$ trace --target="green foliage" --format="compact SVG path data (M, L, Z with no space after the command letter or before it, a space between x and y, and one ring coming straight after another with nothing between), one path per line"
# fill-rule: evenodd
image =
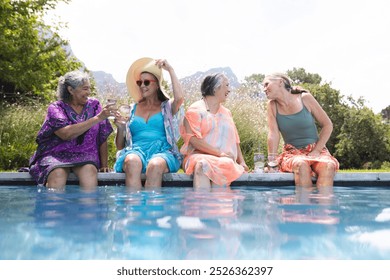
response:
M293 81L296 84L309 84L318 85L320 84L322 79L319 74L307 73L306 72L304 68L295 68L294 66L293 70L288 70L286 73Z
M384 161L386 162L383 162L381 166L381 170L385 170L389 172L390 172L390 162L388 161Z
M259 145L261 149L266 155L267 151L267 136L268 130L266 116L266 102L262 99L247 95L243 95L233 98L229 98L225 105L232 113L237 129L241 141L240 145L245 161L250 168L253 168L253 153L258 149Z
M385 123L390 124L390 105L388 106L384 109L381 112L382 118Z
M361 109L353 107L348 110L346 117L346 120L340 130L340 133L337 137L339 141L336 145L336 151L335 156L341 159L340 163L342 168L380 168L382 162L386 161L390 161L389 138L389 126L383 123L380 116L374 114L371 110L366 107Z
M44 95L49 94L55 90L58 77L71 70L81 68L81 63L67 53L65 49L68 43L60 38L60 36L54 31L59 27L45 25L42 19L44 12L55 7L59 1L68 2L67 0L26 0L22 1L0 0L0 92L7 93L6 97L10 96L14 99L19 96L32 95ZM18 95L11 95L15 93L21 93Z
M38 104L31 104L23 106L17 105L12 105L2 102L0 104L1 111L0 112L0 170L17 170L19 167L28 166L28 161L36 149L35 139L38 132L44 119L46 111L46 105Z
M108 137L107 141L108 145L108 166L109 168L113 168L114 164L116 160L116 152L115 137L116 133L115 131L115 127L113 124L114 132Z

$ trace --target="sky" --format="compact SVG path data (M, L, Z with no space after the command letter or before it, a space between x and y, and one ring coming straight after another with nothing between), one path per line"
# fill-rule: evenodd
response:
M253 74L268 74L274 72L285 72L294 68L304 68L306 72L319 74L325 82L329 83L344 96L352 95L356 99L362 96L366 101L366 105L376 113L390 105L390 0L380 0L233 0L72 0L69 4L59 3L56 9L50 12L45 19L50 24L53 20L67 23L67 27L60 30L61 37L68 40L76 57L85 63L88 70L109 72L119 82L124 82L128 68L133 61L141 57L165 58L173 66L178 77L183 78L199 71L205 71L217 67L230 67L240 81Z

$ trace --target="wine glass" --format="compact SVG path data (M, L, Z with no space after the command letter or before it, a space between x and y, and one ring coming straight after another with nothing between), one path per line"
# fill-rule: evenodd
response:
M120 105L118 109L119 112L123 118L127 121L130 117L130 106L128 105Z
M268 156L268 161L267 165L274 171L277 172L278 170L278 159L277 161L278 154L276 153L269 153Z
M112 111L116 111L116 106L117 100L114 98L111 97L107 98L106 102L106 106L109 106L110 108L110 112ZM110 116L109 115L108 119L112 120L116 118L114 116Z
M264 171L264 164L265 166L264 158L264 154L259 152L255 152L254 155L254 172L257 173L263 173Z

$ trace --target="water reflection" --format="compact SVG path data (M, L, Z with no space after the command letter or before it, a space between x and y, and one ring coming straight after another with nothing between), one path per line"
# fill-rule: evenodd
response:
M333 191L333 187L307 188L309 187L296 187L293 195L280 197L280 222L278 226L280 231L286 238L280 248L283 252L284 250L290 253L284 257L291 259L340 259L345 254L338 244L340 241L338 233L339 217L339 209L337 200L334 195Z
M92 244L100 243L105 246L105 237L103 233L103 229L108 217L108 205L104 195L97 191L83 191L79 187L67 186L66 191L55 191L43 188L37 192L35 200L35 207L32 213L35 221L35 226L34 230L30 230L28 237L30 239L26 248L26 255L31 254L31 259L93 259L93 250ZM84 249L89 246L89 250Z
M373 247L368 252L373 257L386 258L389 254L388 247L373 242L380 236L382 242L388 242L384 235L388 233L390 217L389 191L379 194L380 191L327 188L305 188L292 186L278 188L260 187L250 188L198 190L191 188L163 188L156 190L145 190L131 191L122 187L99 188L94 192L84 192L76 187L67 187L66 192L51 192L45 189L35 194L34 209L29 208L24 211L30 214L30 221L12 229L16 237L7 239L7 244L18 243L13 246L15 253L6 255L10 258L39 259L317 259L343 259L367 256L367 244ZM383 253L378 253L376 248L380 245ZM13 209L9 204L5 209ZM372 203L367 203L367 196ZM9 228L2 231L10 232Z
M282 220L285 222L306 223L327 224L339 224L338 211L334 207L336 202L332 187L322 187L318 188L314 187L301 187L297 186L295 189L295 195L280 198L280 202L282 205ZM290 207L283 207L283 205L290 205Z
M214 259L219 258L232 259L236 258L240 253L241 242L240 231L232 230L229 226L236 224L243 211L242 204L245 198L238 190L231 190L227 188L219 188L208 190L194 190L183 198L183 214L175 219L179 230L179 236L181 240L182 254L182 259Z
M115 195L115 214L108 229L113 232L113 254L123 255L124 253L139 259L161 258L166 259L192 259L229 258L234 258L234 252L230 253L234 246L232 246L238 239L231 234L226 234L226 226L237 219L241 212L240 201L244 200L244 196L237 191L225 190L214 190L207 192L181 188L182 189L163 189L159 191L153 191L147 190Z
M44 190L37 193L34 213L34 216L37 226L49 233L65 235L71 235L73 239L84 241L92 240L99 237L99 231L107 218L108 208L107 201L97 192L86 192L75 188L65 192L54 191L48 190Z

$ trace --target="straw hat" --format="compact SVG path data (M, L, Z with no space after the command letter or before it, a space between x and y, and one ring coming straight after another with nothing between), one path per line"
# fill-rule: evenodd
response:
M156 60L148 57L144 57L137 60L131 65L127 73L126 82L127 87L129 92L135 101L137 102L142 99L141 91L139 87L135 82L140 79L141 73L146 72L153 74L157 79L159 83L159 87L164 95L169 99L169 95L164 91L163 84L163 78L162 69L155 64Z

